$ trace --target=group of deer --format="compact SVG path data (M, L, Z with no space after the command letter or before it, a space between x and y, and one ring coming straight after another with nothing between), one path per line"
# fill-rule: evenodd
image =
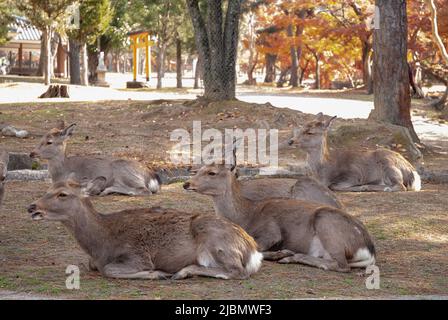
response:
M28 211L34 221L43 219L60 221L71 231L84 251L90 256L90 267L107 277L135 279L182 279L196 275L227 279L244 279L259 270L263 259L287 263L299 263L327 270L347 272L354 267L366 267L375 263L375 249L369 233L361 222L347 213L332 191L399 191L420 189L420 179L412 165L399 154L385 149L367 152L338 151L330 153L327 146L327 132L334 118L329 119L320 114L301 129L295 129L288 144L297 144L306 152L313 175L299 179L258 179L241 181L236 178L236 159L232 165L216 164L203 166L183 187L187 190L210 196L214 204L215 214L190 213L157 207L146 209L134 209L105 214L95 210L89 199L90 195L107 195L113 193L132 195L143 195L158 192L161 182L156 174L134 161L83 157L65 157L66 140L72 135L74 125L53 129L45 135L30 156L48 160L53 185L43 197L29 206ZM0 204L3 192L5 157L0 154Z

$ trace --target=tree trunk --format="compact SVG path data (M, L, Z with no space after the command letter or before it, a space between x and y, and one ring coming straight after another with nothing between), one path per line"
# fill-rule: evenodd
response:
M88 86L88 60L87 45L88 44L84 43L79 47L81 47L80 51L81 69L81 85L86 86Z
M158 45L158 50L156 58L157 78L157 87L158 89L162 88L162 80L164 72L164 58L166 49L166 45L165 43Z
M277 55L271 54L267 53L269 54L265 54L265 63L266 73L264 81L266 83L271 83L275 81L275 64L277 59Z
M276 86L280 88L283 87L283 86L286 81L286 76L291 72L291 68L290 67L286 69L284 69L282 70L279 76L279 78L277 82Z
M96 83L98 79L97 70L99 63L99 54L93 49L88 47L87 49L88 57L88 75L89 73L88 79L89 83Z
M407 127L414 141L419 141L412 124L410 110L411 102L407 58L407 27L406 0L397 0L393 1L385 0L376 0L376 5L379 9L379 24L380 28L374 30L373 46L374 52L373 61L374 71L373 75L374 79L374 110L369 114L369 119L381 121Z
M363 76L363 81L365 88L367 94L372 94L373 92L372 72L371 71L371 57L370 59L371 44L367 41L369 40L361 40L362 42L362 54Z
M45 85L50 85L51 81L52 69L53 62L52 64L51 44L52 34L53 31L52 28L48 26L43 31L43 37L45 40L44 46L43 61L44 68L43 70L44 72L43 77L44 75L44 81Z
M182 44L180 39L176 39L176 72L177 88L182 88Z
M291 69L291 74L290 78L289 85L293 87L298 87L298 60L297 53L295 45L291 44L290 47L290 52L291 66L290 71ZM292 39L293 35L293 29L291 24L289 24L287 28L287 33L288 37Z
M200 63L200 59L199 57L196 63L195 72L194 85L194 89L198 89L199 87L199 82L202 72L201 73L201 68L202 64Z
M198 50L204 74L204 98L211 101L230 100L235 99L236 77L236 65L237 47L239 35L239 21L241 13L241 6L242 0L234 0L228 2L226 17L223 24L222 0L213 0L207 1L207 24L205 23L199 8L198 0L187 0L188 9L193 24L195 36L196 46Z
M316 76L315 83L315 89L320 89L321 87L321 77L320 66L319 62L320 62L318 54L314 54L315 60L315 78Z
M74 84L79 85L81 84L80 69L80 47L79 43L75 40L73 39L69 39L69 52L70 74L70 84Z

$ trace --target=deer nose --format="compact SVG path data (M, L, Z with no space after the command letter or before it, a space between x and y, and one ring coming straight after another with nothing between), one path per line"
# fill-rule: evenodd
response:
M294 142L294 140L293 139L289 139L288 144L289 145L291 146Z
M185 182L183 186L183 188L187 190L190 186L190 182Z
M29 205L28 210L27 208L28 213L34 213L37 209L37 208L36 204L32 203L34 204Z
M32 151L29 155L30 158L35 158L37 155L37 153L33 151L33 153Z

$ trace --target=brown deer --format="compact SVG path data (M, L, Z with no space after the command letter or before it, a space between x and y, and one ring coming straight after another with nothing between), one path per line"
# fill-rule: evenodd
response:
M0 150L0 207L1 205L3 200L4 194L4 185L6 177L7 172L7 168L9 160L9 157L8 153L3 150Z
M184 184L184 189L198 192L212 197L216 213L238 224L250 234L256 241L266 260L276 260L280 263L300 263L328 270L343 272L348 272L351 267L365 267L375 263L375 249L369 234L363 224L358 220L339 209L310 202L293 199L270 199L258 201L251 200L243 196L240 183L234 176L233 170L221 164L203 166L191 179Z
M240 181L241 191L243 196L251 200L261 200L271 198L289 198L314 202L338 208L344 208L343 204L339 201L333 192L313 177L303 176L297 179L283 178L267 178L246 180Z
M65 128L63 124L61 128L54 128L44 135L39 144L31 153L29 157L37 157L48 161L49 170L53 183L70 179L76 180L85 186L96 178L101 176L106 178L103 185L96 184L96 188L89 188L91 195L106 195L111 194L136 195L148 195L159 191L161 182L159 176L155 173L134 160L117 159L113 159L97 157L77 156L67 157L65 153L67 140L72 136L75 124L72 124Z
M204 276L225 279L243 279L258 271L261 266L262 256L257 250L256 243L243 229L227 220L215 215L189 213L157 207L146 209L132 209L106 214L97 212L78 183L71 180L54 184L42 198L29 206L28 210L33 220L41 220L60 221L74 236L83 250L90 256L90 269L97 269L104 277L132 279L164 279L168 277L175 279L182 279L193 276ZM99 176L96 180L105 178Z
M330 152L327 145L327 134L330 126L336 117L326 119L320 112L315 119L307 123L300 129L294 129L293 136L289 141L290 145L296 144L307 153L307 162L313 173L324 185L335 191L353 191L357 192L364 191L419 191L421 187L421 179L414 167L402 156L398 153L387 149L379 149L372 151L350 150L335 150Z

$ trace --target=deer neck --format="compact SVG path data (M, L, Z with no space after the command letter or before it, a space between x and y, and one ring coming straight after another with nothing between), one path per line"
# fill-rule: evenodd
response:
M72 220L62 222L74 236L81 247L87 254L95 259L99 259L104 256L104 250L110 242L109 232L107 230L101 222L101 218L99 213L95 211L92 205L88 200L84 200L84 205Z
M242 196L240 189L240 185L238 181L233 177L232 177L230 182L227 187L225 193L217 196L214 196L213 199L215 211L218 215L223 216L244 228L247 226L251 218L252 212L251 208L254 208L254 203Z
M320 144L314 148L308 151L307 156L307 162L312 172L319 177L322 178L323 172L329 161L329 152L327 144L327 138L328 137L324 136Z
M51 159L48 160L48 169L50 174L53 181L57 181L64 177L65 170L64 169L65 161L66 159L65 152L59 154Z

